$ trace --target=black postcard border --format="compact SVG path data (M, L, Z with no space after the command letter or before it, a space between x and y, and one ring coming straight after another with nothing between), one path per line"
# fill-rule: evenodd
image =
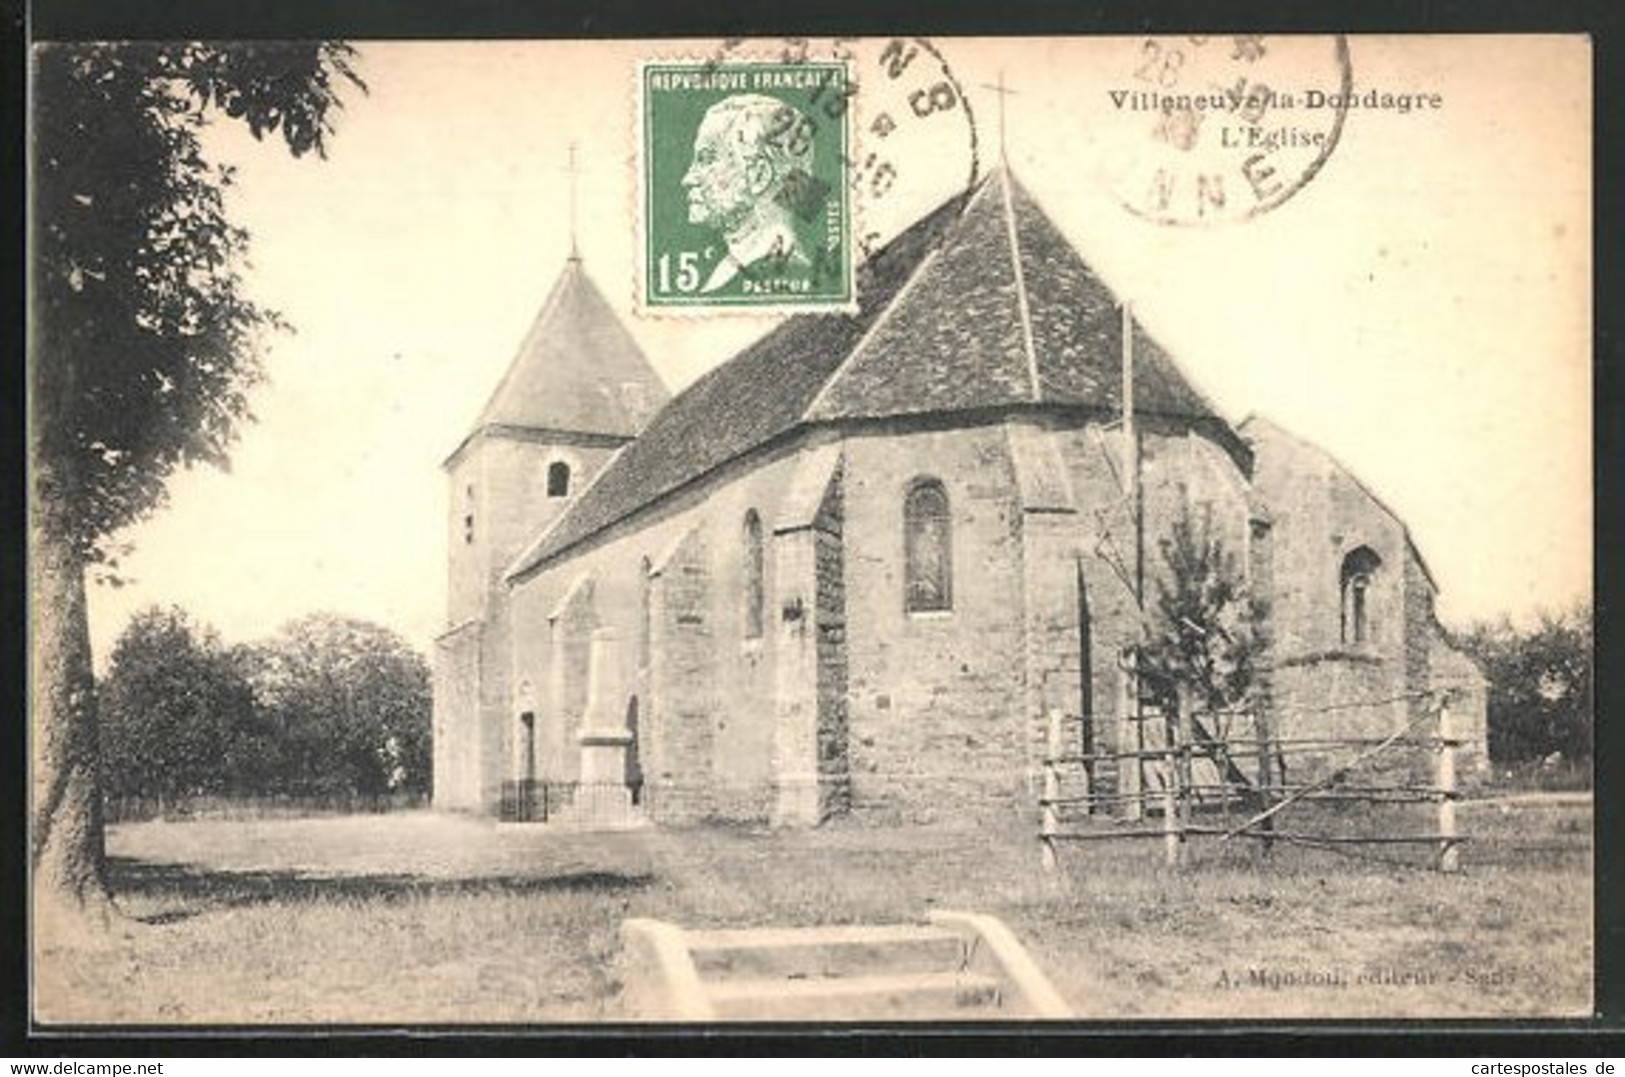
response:
M1222 29L1299 33L1586 33L1593 41L1594 466L1596 647L1598 656L1625 655L1619 608L1625 536L1620 513L1625 421L1620 372L1625 356L1620 323L1620 265L1622 148L1619 57L1621 10L1610 0L1437 0L1323 0L1297 5L1268 0L1142 0L1114 6L1014 0L978 7L834 0L768 7L746 0L654 4L651 0L575 0L532 6L517 0L238 0L32 0L0 0L6 57L0 96L7 137L0 148L8 206L0 224L8 248L5 332L4 392L0 394L0 420L6 432L0 508L12 537L0 558L8 676L0 676L5 733L0 742L9 774L21 778L26 769L26 532L24 510L25 73L30 42L59 40L348 38L353 40L882 35L904 31L928 36L1164 33ZM1450 1055L1617 1056L1625 1051L1625 798L1606 794L1625 785L1625 677L1604 661L1596 678L1596 1018L1587 1022L1230 1022L840 1027L476 1027L35 1029L29 1025L24 907L26 782L14 779L3 802L0 961L0 1053L67 1056L446 1055L638 1054L643 1055L827 1054L832 1055Z

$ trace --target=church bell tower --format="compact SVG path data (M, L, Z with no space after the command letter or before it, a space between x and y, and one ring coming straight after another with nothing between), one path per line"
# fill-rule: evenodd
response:
M436 641L434 687L434 801L437 808L488 813L496 810L503 780L508 726L518 720L509 679L509 622L503 573L515 557L567 508L619 447L634 439L669 396L665 386L586 271L573 243L571 255L507 370L465 438L442 464L448 480L448 602L446 627Z

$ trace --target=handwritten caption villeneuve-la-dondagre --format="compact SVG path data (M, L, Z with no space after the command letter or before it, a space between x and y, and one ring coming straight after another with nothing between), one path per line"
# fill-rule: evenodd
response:
M1330 135L1326 127L1306 128L1288 122L1292 113L1300 112L1310 121L1340 111L1359 110L1405 114L1440 111L1444 106L1444 96L1436 92L1399 92L1375 89L1343 93L1314 89L1283 91L1251 86L1244 91L1217 89L1210 92L1175 93L1128 89L1108 89L1107 96L1116 111L1188 115L1223 114L1242 122L1220 126L1218 144L1224 148L1275 148L1321 146ZM1278 121L1269 126L1262 124L1267 115Z

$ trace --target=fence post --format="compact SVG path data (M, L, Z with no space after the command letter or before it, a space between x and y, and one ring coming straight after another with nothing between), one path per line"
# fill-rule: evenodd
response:
M1059 709L1052 708L1047 712L1046 749L1044 763L1041 820L1042 863L1046 873L1058 870L1058 859L1054 837L1059 831L1057 804L1060 794L1059 761L1063 745L1062 715Z
M1177 838L1179 857L1183 860L1188 828L1191 824L1193 814L1192 787L1194 783L1192 756L1195 696L1188 686L1180 685L1177 692L1178 711L1175 717L1174 772L1177 792L1178 820Z
M1168 713L1165 703L1160 718L1162 729L1162 803L1163 837L1165 864L1176 867L1180 861L1178 822L1178 803L1177 716Z
M1447 873L1459 871L1459 844L1457 839L1455 795L1456 791L1456 748L1453 737L1448 693L1439 702L1438 733L1438 745L1436 761L1436 784L1438 791L1438 827L1440 842L1438 870Z
M1177 866L1180 861L1180 847L1179 836L1174 753L1171 749L1162 753L1167 765L1163 769L1162 807L1165 861L1169 866Z
M1188 715L1188 695L1182 688L1178 691L1174 704L1174 714L1163 716L1165 746L1163 776L1163 826L1165 861L1169 866L1177 866L1182 862L1186 805L1189 783L1185 771L1189 759L1184 755L1187 739L1185 732Z
M1253 713L1254 734L1257 747L1259 812L1269 812L1273 807L1272 785L1273 781L1273 763L1267 710L1265 704L1260 704ZM1273 851L1273 841L1267 834L1274 829L1273 817L1265 820L1264 828L1266 835L1261 842L1262 853L1267 858Z
M1140 754L1145 748L1143 730L1136 703L1136 668L1134 651L1130 650L1120 665L1121 672L1118 706L1118 737L1120 793L1125 818L1131 821L1141 820L1145 813L1144 788L1144 758Z

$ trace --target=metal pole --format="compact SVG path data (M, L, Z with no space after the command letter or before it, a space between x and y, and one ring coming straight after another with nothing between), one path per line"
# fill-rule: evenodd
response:
M1133 595L1136 617L1143 622L1143 549L1139 473L1139 446L1136 426L1133 357L1133 323L1131 302L1125 299L1121 306L1121 342L1124 475L1124 493L1131 521L1133 540ZM1130 644L1125 665L1126 708L1123 714L1133 732L1132 750L1140 753L1145 747L1144 727L1141 718L1137 646ZM1145 758L1137 755L1132 765L1134 791L1143 793L1145 789L1144 772ZM1131 818L1142 818L1146 807L1144 799L1129 800Z
M569 146L569 161L568 165L570 202L569 206L570 216L570 259L575 262L580 258L577 237L578 209L577 200L578 169L576 156L577 150L576 143L572 141Z
M1133 529L1134 563L1134 597L1143 614L1144 575L1143 570L1143 534L1139 475L1140 457L1135 416L1135 401L1133 347L1133 323L1131 302L1125 299L1121 308L1122 317L1121 340L1125 492Z

